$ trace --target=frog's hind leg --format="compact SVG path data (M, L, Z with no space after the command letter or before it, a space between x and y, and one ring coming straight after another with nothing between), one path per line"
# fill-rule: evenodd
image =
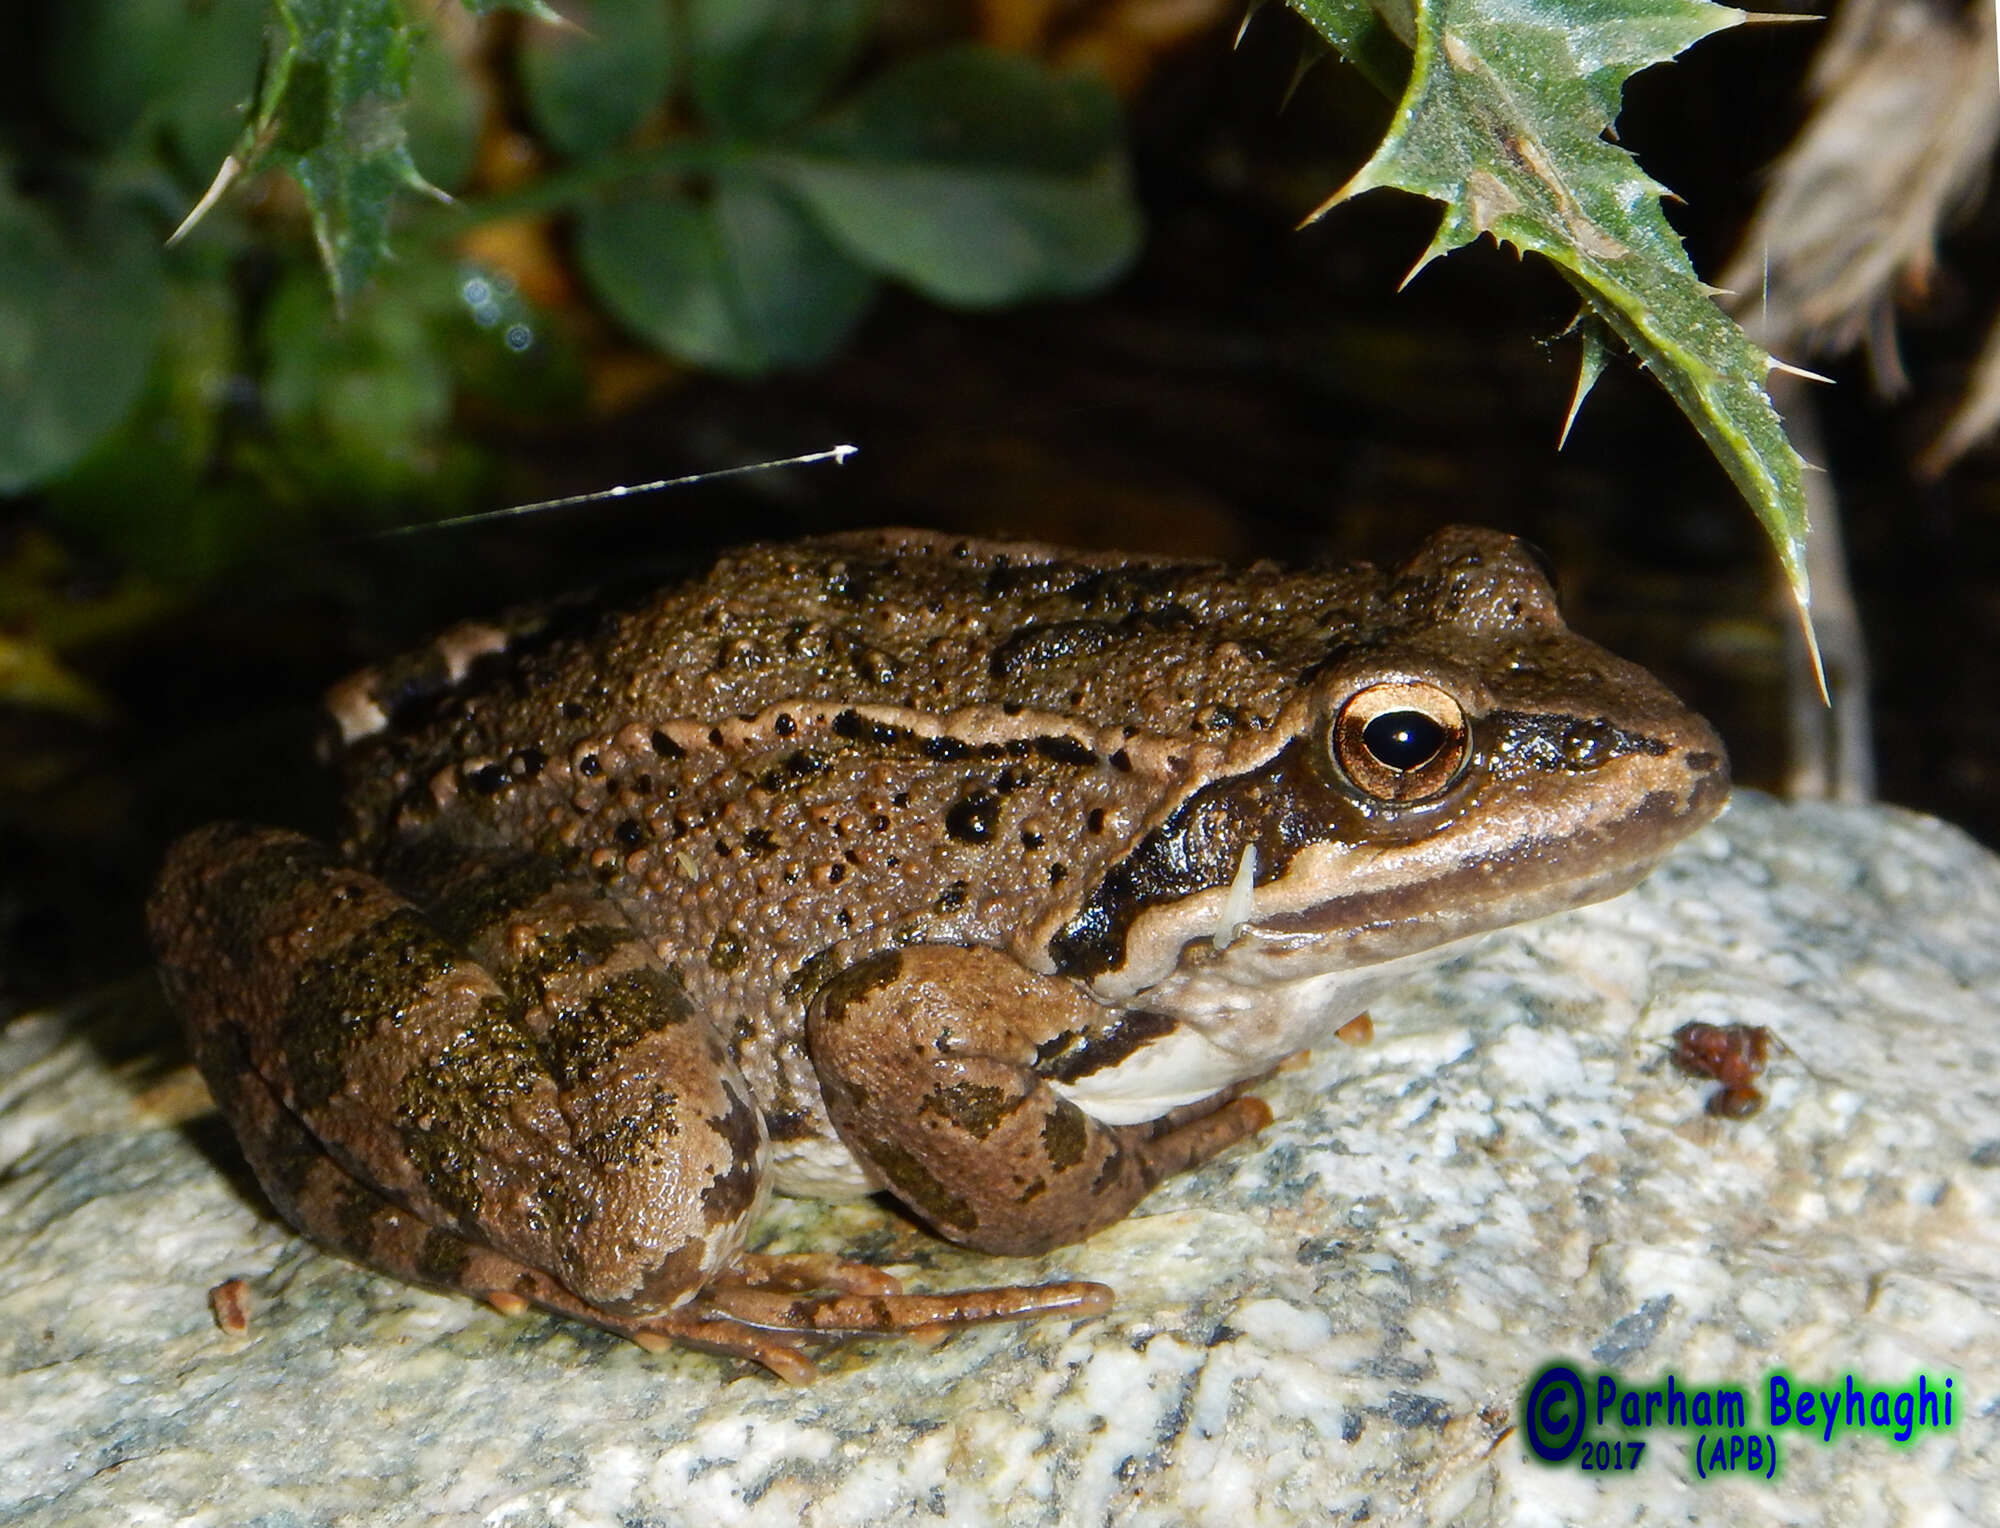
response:
M842 972L816 996L809 1014L808 1040L828 1111L843 1140L885 1186L945 1238L985 1251L1026 1255L1087 1237L1120 1218L1163 1178L1197 1164L1269 1123L1269 1107L1231 1087L1145 1124L1106 1125L1063 1096L1050 1080L1094 1046L1105 1057L1131 1049L1119 1015L1093 1002L1072 984L1029 971L998 950L919 945L873 955Z
M605 1327L656 1351L670 1341L756 1362L791 1384L808 1383L818 1371L796 1342L727 1317L677 1311L626 1322L586 1306L549 1275L427 1221L372 1189L337 1164L320 1143L255 1075L239 1072L223 1084L227 1108L248 1161L282 1216L334 1250L402 1280L483 1298L504 1315L518 1315L532 1304Z
M757 1363L791 1385L809 1383L819 1371L800 1341L869 1334L925 1333L974 1320L1012 1319L1039 1314L1086 1314L1108 1307L1111 1291L1098 1284L1059 1284L1016 1290L972 1290L946 1297L904 1295L900 1281L873 1267L825 1254L747 1255L708 1292L677 1310L623 1319L584 1304L549 1275L425 1221L346 1172L255 1075L237 1072L227 1084L227 1105L246 1156L283 1218L300 1227L335 1227L336 1234L317 1237L338 1252L405 1281L482 1298L503 1314L515 1317L533 1305L610 1330L655 1353L676 1344Z
M210 1086L253 1147L249 1155L277 1205L303 1231L375 1264L431 1282L467 1283L467 1270L445 1278L443 1241L426 1254L415 1226L428 1226L543 1278L528 1297L608 1323L666 1316L735 1260L762 1190L763 1128L746 1083L679 983L611 903L541 867L489 863L441 921L299 835L224 825L189 836L171 852L149 912L163 974ZM363 1197L301 1194L305 1153L322 1154L350 1180L411 1218L407 1245L383 1243ZM268 1120L274 1107L298 1129L294 1138Z

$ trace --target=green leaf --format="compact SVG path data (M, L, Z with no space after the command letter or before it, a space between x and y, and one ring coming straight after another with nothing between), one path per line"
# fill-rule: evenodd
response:
M833 244L786 192L745 173L719 177L714 196L706 202L666 192L589 208L578 222L578 255L590 283L620 320L661 348L685 360L742 375L818 363L838 348L859 321L874 291L875 279Z
M1805 600L1803 467L1763 389L1772 360L1712 303L1661 209L1661 191L1626 151L1605 140L1628 77L1719 29L1739 24L1744 14L1697 0L1417 0L1418 37L1410 81L1383 145L1328 205L1383 185L1433 197L1447 207L1439 230L1418 266L1483 234L1550 259L1580 295L1587 313L1628 347L1676 400L1764 523L1803 607Z
M706 122L723 131L761 138L795 122L819 106L852 65L867 37L876 7L875 0L815 0L811 5L792 0L691 0L686 11L691 83L695 104Z
M520 54L521 77L529 109L539 129L556 149L581 159L598 154L630 135L665 100L673 74L674 50L664 0L581 0L572 6L578 25L537 25L529 33Z
M977 306L1093 290L1121 274L1137 252L1142 225L1127 182L1116 102L1092 79L1058 77L1022 60L968 47L926 55L883 74L803 139L799 150L767 160L854 258L943 302Z
M144 385L157 344L164 292L158 237L148 223L121 207L94 206L72 227L60 227L43 208L15 197L0 178L0 493L16 493L53 476L77 460L130 411Z
M416 170L408 146L403 113L412 52L409 29L398 0L274 0L286 34L268 74L256 121L245 135L244 168L271 161L291 170L305 192L313 229L339 308L343 309L388 253L387 229L393 198L403 188L436 193Z

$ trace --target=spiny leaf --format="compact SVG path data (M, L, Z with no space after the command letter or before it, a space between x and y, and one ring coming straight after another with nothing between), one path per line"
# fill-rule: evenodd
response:
M1662 187L1645 175L1629 153L1606 140L1627 79L1717 30L1742 23L1744 14L1699 0L1416 0L1417 36L1410 77L1388 134L1370 161L1321 210L1375 187L1392 187L1437 199L1446 206L1438 232L1416 267L1483 234L1550 259L1578 292L1590 320L1618 337L1659 380L1694 425L1764 523L1802 607L1807 599L1801 464L1763 387L1773 361L1713 304L1661 209ZM1328 0L1290 0L1320 30Z
M1579 338L1580 348L1578 375L1570 407L1565 417L1558 442L1558 450L1564 446L1583 403L1608 364L1614 333L1588 309L1579 313L1570 330Z
M1396 24L1406 21L1407 10L1389 10L1394 22L1365 0L1290 0L1290 5L1356 69L1369 84L1392 99L1399 95L1410 75L1410 38L1396 33Z
M305 191L313 230L338 303L344 307L388 253L387 227L395 193L410 188L446 199L419 175L409 153L403 114L412 49L409 28L399 0L275 0L284 29L256 113L234 158L249 168L273 162L291 171Z
M1394 29L1367 0L1289 0L1293 8L1375 87L1393 99L1401 92L1409 74L1409 45L1395 34Z

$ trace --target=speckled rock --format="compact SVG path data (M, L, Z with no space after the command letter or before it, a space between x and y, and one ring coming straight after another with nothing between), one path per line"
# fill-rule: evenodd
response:
M1886 810L1787 808L1749 796L1627 897L1509 934L1377 1005L1372 1045L1330 1047L1266 1087L1279 1121L1256 1142L1165 1188L1093 1242L1033 1263L1002 1263L934 1243L883 1207L781 1201L765 1226L774 1247L847 1249L933 1288L1041 1276L1103 1279L1121 1293L1110 1316L839 1349L807 1390L699 1353L652 1356L588 1329L405 1288L312 1250L269 1217L152 1004L135 990L91 1013L18 1020L0 1042L0 1524L641 1524L1506 1522L2000 1523L2000 863L1946 826ZM1886 1386L1953 1376L1956 1425L1899 1448L1868 1434L1780 1435L1780 1478L1698 1480L1683 1431L1654 1431L1637 1469L1609 1475L1534 1463L1516 1426L1528 1380L1556 1356L1631 1379L1748 1390L1756 1427L1767 1373ZM1760 1115L1732 1123L1703 1112L1709 1091L1670 1065L1670 1036L1688 1020L1767 1025L1777 1037ZM206 1291L231 1277L247 1281L248 1332L218 1330Z

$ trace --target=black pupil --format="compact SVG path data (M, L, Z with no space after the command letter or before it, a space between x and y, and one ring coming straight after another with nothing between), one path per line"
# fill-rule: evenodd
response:
M1369 752L1382 766L1399 771L1410 771L1421 767L1435 758L1446 743L1446 730L1430 716L1415 710L1397 710L1383 713L1370 720L1362 730L1362 741Z

